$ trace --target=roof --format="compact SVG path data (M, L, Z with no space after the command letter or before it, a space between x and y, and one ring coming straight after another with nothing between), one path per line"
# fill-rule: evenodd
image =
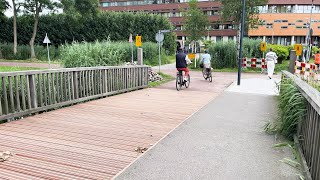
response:
M282 5L280 4L287 5L297 4L304 5L310 5L312 4L312 1L313 1L314 4L316 5L320 5L320 0L276 0L269 0L268 3L270 5Z
M169 4L152 4L146 5L128 6L117 6L105 7L101 7L102 10L121 11L142 11L146 10L148 11L153 10L155 11L168 9L173 10L177 10L181 8L187 8L189 4L185 3L171 3ZM221 5L221 3L216 1L209 1L207 2L198 2L198 7L202 9L210 9L219 8ZM100 2L103 3L103 1Z

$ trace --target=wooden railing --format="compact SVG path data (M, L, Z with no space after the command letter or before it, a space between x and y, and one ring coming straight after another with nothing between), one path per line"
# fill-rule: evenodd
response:
M304 81L297 77L286 71L283 71L283 73L286 78L290 78L294 81L297 86L299 90L308 101L307 109L307 113L305 119L302 119L298 125L298 129L296 138L299 142L301 149L302 153L301 153L304 157L307 167L308 165L309 172L306 173L306 179L312 179L316 180L320 179L320 95L319 91L315 89L308 84Z
M101 67L79 68L69 68L49 70L24 71L16 72L8 72L0 73L0 120L6 120L30 114L60 107L88 100L142 88L147 87L148 83L148 66L126 66L122 67Z

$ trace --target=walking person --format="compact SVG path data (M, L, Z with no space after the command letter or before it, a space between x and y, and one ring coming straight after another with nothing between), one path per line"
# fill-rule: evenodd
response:
M272 79L272 74L273 76L275 66L275 62L276 62L278 57L277 56L275 52L273 52L272 48L270 48L268 53L266 54L267 66L268 75L269 79Z
M317 71L319 71L320 61L320 51L318 50L316 54L314 56L314 63L315 63L317 67Z

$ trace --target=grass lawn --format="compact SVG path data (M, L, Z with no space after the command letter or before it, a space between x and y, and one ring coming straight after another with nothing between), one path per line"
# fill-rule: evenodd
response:
M4 66L0 66L0 72L6 72L19 71L34 70L40 70L41 68L25 67L20 67Z
M49 63L46 61L41 61L36 59L32 60L34 59L22 60L12 60L0 59L0 62L11 62L26 63ZM60 64L60 62L58 61L52 61L52 59L50 63L55 64Z
M165 74L161 72L159 73L158 74L164 79L161 81L153 82L149 82L148 87L155 87L167 82L171 81L172 80L176 78L170 75Z

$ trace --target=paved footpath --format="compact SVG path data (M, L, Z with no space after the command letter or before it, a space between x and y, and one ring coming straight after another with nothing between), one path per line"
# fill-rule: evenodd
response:
M243 78L240 86L233 84L224 92L188 119L171 133L161 140L158 144L148 151L141 157L116 176L116 180L145 179L184 179L233 180L249 180L264 179L268 180L289 179L297 179L297 173L289 166L279 161L284 158L292 158L289 149L277 149L272 146L278 142L274 137L263 132L263 125L274 118L276 114L276 98L277 90L275 80L268 80L265 75L257 74L243 74ZM227 78L236 77L236 73L231 76L225 76L229 73L214 73L214 79L212 84L191 86L189 90L196 90L200 89L214 92L215 88L215 81L220 78ZM196 72L191 72L192 82L203 81ZM169 83L158 88L167 88L173 85Z

